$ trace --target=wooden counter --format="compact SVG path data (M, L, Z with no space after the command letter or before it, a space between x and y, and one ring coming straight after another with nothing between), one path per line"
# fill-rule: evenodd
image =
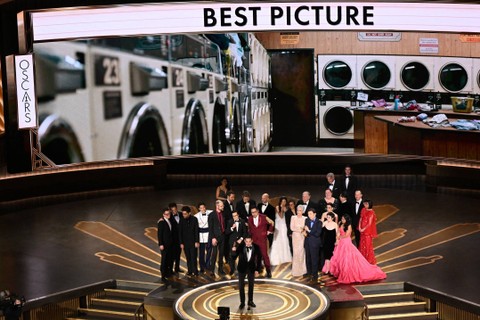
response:
M480 131L476 130L460 130L450 127L443 127L433 128L421 121L411 122L398 122L399 116L390 115L386 116L377 115L374 119L387 125L387 153L394 154L409 154L425 156L442 157L475 160L480 160ZM449 117L449 121L452 122L465 117L458 118ZM458 112L454 116L459 117Z
M374 153L386 154L391 153L426 155L479 160L480 154L478 150L480 142L480 135L472 132L468 132L452 129L445 131L431 128L424 124L425 130L417 129L404 126L397 126L391 130L389 126L393 126L386 121L382 121L376 118L380 116L391 116L394 121L403 116L415 116L423 112L415 111L389 111L382 108L364 110L358 109L354 111L354 144L355 152ZM437 112L424 112L432 116L443 112L448 118L455 119L480 119L480 115L475 113L457 113L450 110L442 110ZM443 139L451 140L449 146L457 145L447 150ZM399 129L403 129L401 135L397 137ZM390 134L395 139L390 142ZM429 129L429 133L421 132ZM396 139L404 140L400 143ZM455 143L459 138L461 141ZM421 141L427 138L430 140ZM434 144L429 145L429 141ZM477 151L471 151L472 148Z

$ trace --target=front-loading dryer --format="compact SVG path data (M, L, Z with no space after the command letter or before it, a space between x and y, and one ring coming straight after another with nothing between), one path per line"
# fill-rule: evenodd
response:
M354 123L353 112L350 108L350 101L326 101L326 105L322 106L319 106L319 139L353 139L354 129Z
M473 94L478 95L480 94L480 58L473 58L473 74L474 80L473 78L474 84Z
M403 91L434 91L434 57L416 56L396 56L396 60L395 64L397 77L396 86L396 90Z
M341 89L356 89L357 85L357 76L356 55L318 55L317 58L318 82L318 89L332 89L336 90Z
M468 94L472 93L473 87L473 58L445 57L437 57L435 60L435 75L434 79L435 83L435 91L446 93L451 93Z
M357 55L358 78L357 83L360 90L394 90L396 81L395 56L387 55L381 56L375 55Z

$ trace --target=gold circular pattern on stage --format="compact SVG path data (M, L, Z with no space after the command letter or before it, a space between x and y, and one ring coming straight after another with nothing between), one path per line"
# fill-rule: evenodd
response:
M175 303L175 312L177 317L181 319L218 319L217 306L230 307L230 319L249 319L253 317L257 319L320 319L325 316L329 305L328 298L321 291L306 285L292 281L263 279L255 279L254 300L257 307L250 310L238 308L240 303L238 288L238 280L216 282L193 289L180 297ZM245 287L246 300L248 301L248 282Z

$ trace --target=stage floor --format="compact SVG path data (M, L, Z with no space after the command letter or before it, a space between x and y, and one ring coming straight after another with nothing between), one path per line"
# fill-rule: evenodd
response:
M1 255L0 289L8 289L31 299L109 279L119 279L155 282L159 280L159 263L160 257L156 241L156 223L166 205L173 201L181 205L195 205L202 200L212 209L215 185L204 188L187 188L179 190L150 190L107 197L88 199L8 213L0 215ZM480 217L478 213L480 199L461 195L441 194L413 191L368 188L364 190L365 198L372 199L378 216L378 230L380 235L375 243L377 259L381 268L387 273L387 282L408 281L476 303L480 303L478 292L480 286L478 245L480 241ZM244 190L249 190L257 202L263 192L269 192L272 197L285 196L298 198L305 189L311 191L313 201L320 198L319 186L294 185L232 186L239 194ZM273 278L291 282L290 264L274 267ZM326 282L326 287L337 285L333 279ZM206 283L212 280L205 277L201 282Z

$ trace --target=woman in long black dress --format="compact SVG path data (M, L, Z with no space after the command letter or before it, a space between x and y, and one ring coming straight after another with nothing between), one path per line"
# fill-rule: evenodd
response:
M330 273L330 260L332 257L335 246L336 238L338 230L338 226L334 219L335 217L332 212L327 212L327 220L323 224L323 229L324 227L323 233L324 237L323 242L323 250L325 261L322 271L325 275Z

